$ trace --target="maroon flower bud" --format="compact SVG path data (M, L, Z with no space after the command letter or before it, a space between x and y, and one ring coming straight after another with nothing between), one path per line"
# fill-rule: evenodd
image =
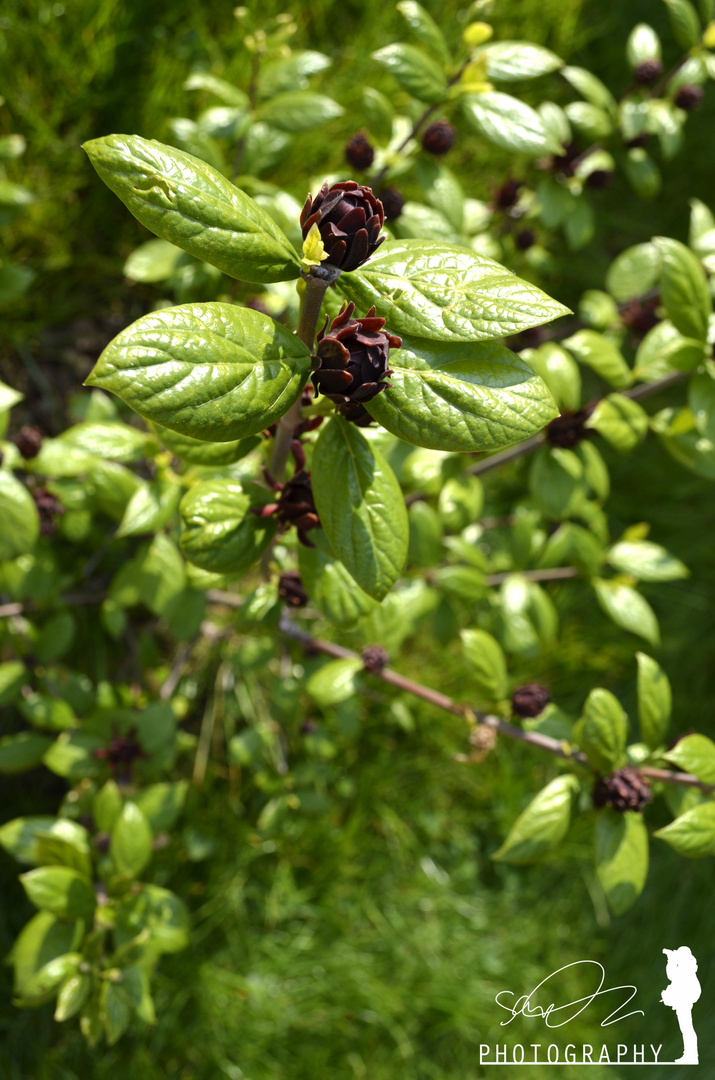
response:
M535 236L532 230L528 229L524 229L517 233L515 239L517 248L520 250L525 251L532 247L535 241Z
M374 306L364 318L352 319L354 304L349 302L328 328L328 317L323 328L317 335L317 358L319 366L312 376L313 383L320 392L336 404L347 419L359 419L354 410L345 406L362 405L391 385L380 380L391 373L388 368L389 349L401 347L401 339L383 330L385 320L376 316Z
M42 445L43 437L40 429L35 426L25 425L21 429L14 441L17 448L22 457L27 460L34 458L39 454Z
M287 571L280 575L278 586L278 595L286 605L297 608L304 606L308 603L308 597L303 586L299 573L295 571Z
M389 661L389 655L381 645L365 646L362 652L362 658L365 669L370 673L378 675L384 670Z
M516 180L512 178L508 178L495 193L495 204L498 209L505 210L511 208L517 201L519 191L522 185L521 181Z
M675 97L675 102L676 106L686 111L691 111L696 108L701 104L704 94L702 87L695 85L687 85L680 88Z
M635 299L630 301L621 311L621 317L626 325L632 330L641 335L645 334L659 322L656 310L660 299L656 297L646 302Z
M645 806L652 801L652 793L648 785L637 769L630 767L625 767L608 776L600 778L594 786L593 793L593 802L596 807L610 806L618 812L634 811L641 812Z
M515 689L512 695L512 709L514 714L523 718L532 718L538 716L550 702L550 694L547 688L537 683L529 683Z
M651 135L647 132L643 132L624 143L628 149L643 148L647 145L650 140Z
M404 205L404 198L401 192L397 188L392 187L382 190L380 196L380 200L383 206L386 221L393 221L399 218L402 212Z
M35 502L40 520L40 530L42 535L47 536L52 535L55 530L54 517L62 515L66 512L64 507L54 495L41 486L30 489L30 494Z
M456 137L456 132L453 126L445 119L441 119L430 124L424 132L422 138L422 146L425 151L434 155L444 155L453 147Z
M374 252L385 238L378 236L384 222L384 212L382 204L374 195L369 187L360 186L353 180L328 186L327 181L313 200L309 194L302 211L300 220L303 238L307 237L313 224L317 225L328 257L324 263L343 271L351 271L363 264Z
M92 843L95 849L101 854L105 854L109 851L111 843L110 833L106 832L99 832L92 838Z
M613 175L612 171L604 169L594 169L587 177L585 182L587 187L597 190L607 187L611 182Z
M551 446L570 449L586 438L590 437L594 433L584 425L594 409L587 407L573 414L565 413L556 418L547 425L546 436L548 441Z
M654 59L643 61L643 62L636 67L634 73L634 77L636 82L642 85L650 85L656 82L661 76L663 72L663 66L660 60Z
M132 727L124 734L119 733L115 726L109 742L105 747L96 748L93 752L94 759L106 761L113 774L119 783L128 783L131 778L131 774L134 762L138 759L145 759L147 755L139 742L136 728Z
M369 168L372 164L374 160L374 150L365 133L366 132L359 132L352 137L345 146L345 157L348 164L352 167L361 171Z
M565 153L561 155L554 155L552 162L552 167L555 172L566 177L572 176L574 172L574 163L579 156L581 152L576 142L572 142L565 147Z

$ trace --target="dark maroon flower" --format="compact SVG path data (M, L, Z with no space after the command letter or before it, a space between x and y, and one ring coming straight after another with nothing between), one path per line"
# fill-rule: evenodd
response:
M535 236L532 230L528 229L525 229L518 232L515 237L516 245L519 250L525 251L532 247L535 241Z
M354 406L361 406L391 385L381 381L391 373L388 368L390 348L400 348L402 339L383 330L385 320L376 316L374 306L364 318L353 319L354 303L348 303L328 328L328 317L323 329L317 334L317 360L320 366L313 373L312 380L318 390L336 404L343 415L358 422L362 417L362 411L356 412Z
M687 85L680 88L675 97L675 102L676 106L686 111L690 111L696 108L701 104L704 94L702 87L695 85Z
M635 69L634 74L635 81L642 85L650 85L656 82L661 76L663 72L663 66L660 60L655 59L652 59L641 62Z
M497 208L501 210L506 210L514 206L517 201L519 191L522 186L522 182L513 178L509 178L494 192L494 201Z
M278 595L286 605L297 608L304 606L308 603L308 597L303 586L300 575L297 571L286 571L280 575L278 586Z
M364 647L362 654L362 659L366 671L379 676L389 662L389 656L386 650L380 645L373 645Z
M552 162L552 167L555 172L566 177L572 176L574 172L574 164L581 153L580 149L574 141L566 146L563 155L554 155Z
M392 187L381 190L380 197L383 207L386 221L393 221L399 218L403 209L405 200L399 189Z
M262 518L273 516L278 520L280 530L284 531L291 526L296 526L299 541L308 547L315 547L305 534L310 530L321 526L313 497L310 475L301 465L306 460L300 444L296 439L291 448L295 458L300 465L290 480L284 483L277 482L264 472L265 480L273 490L281 492L278 500L251 511Z
M587 177L585 182L587 187L597 190L607 187L612 182L613 174L611 170L601 169L594 169Z
M610 806L618 812L634 811L641 812L645 806L652 801L652 791L638 770L632 767L625 767L608 776L600 778L593 787L593 802L596 807Z
M327 181L313 200L309 194L301 214L302 237L306 239L313 224L317 225L328 257L324 263L343 271L351 271L363 264L374 252L385 238L378 236L385 220L382 204L374 195L370 188L361 186L353 180L328 186Z
M28 460L34 458L39 454L42 444L43 439L42 432L36 426L28 425L24 425L16 437L14 442L19 452L24 459Z
M372 164L374 160L374 149L369 141L365 132L359 132L352 137L345 146L345 157L348 164L352 167L361 171L369 168Z
M40 530L42 535L47 536L52 535L55 530L54 518L65 513L65 508L56 497L43 487L35 487L29 490L36 505L40 520Z
M453 147L456 137L456 132L453 126L445 119L441 119L430 124L423 133L422 140L422 146L424 150L433 155L444 155Z
M515 689L512 695L512 709L514 714L523 718L532 718L538 716L550 702L550 694L547 688L537 683L529 683Z
M587 407L575 413L564 413L549 423L546 429L546 438L551 446L570 449L586 438L590 437L593 433L592 429L586 428L585 423L593 411L593 407Z

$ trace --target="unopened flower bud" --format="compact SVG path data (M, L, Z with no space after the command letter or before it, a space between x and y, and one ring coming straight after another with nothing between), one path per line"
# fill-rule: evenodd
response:
M514 206L517 201L519 191L522 185L521 181L509 177L495 192L495 204L498 209L502 210L506 210Z
M663 72L663 66L660 60L656 59L652 59L644 61L635 68L634 75L635 81L642 85L651 85L657 81L661 76Z
M323 329L317 334L317 358L319 366L312 376L312 380L319 392L334 402L345 417L358 422L364 418L362 406L391 384L381 381L391 373L388 368L390 348L401 348L401 339L383 330L385 320L376 316L373 307L364 318L353 319L354 304L349 302L328 327L328 317ZM355 406L360 407L356 413Z
M696 108L701 104L704 94L702 87L695 85L687 85L680 88L675 97L675 102L676 106L686 111L691 111Z
M295 571L288 571L281 574L278 585L278 594L285 604L291 607L298 608L306 605L308 601L308 597L303 586L299 573Z
M535 241L535 237L533 231L529 229L524 229L517 233L515 239L517 248L520 250L525 251L532 247Z
M595 785L593 791L593 802L596 807L610 806L615 810L622 813L629 811L641 812L648 803L652 801L652 793L648 785L637 769L630 767L625 767L608 776L600 778Z
M532 718L538 716L550 702L550 694L547 688L537 683L529 683L517 688L512 695L512 709L515 715L525 718Z
M424 132L422 138L422 146L424 150L433 155L444 155L453 147L456 137L456 130L445 118L431 123Z
M370 673L379 675L382 672L389 661L389 657L387 652L381 645L373 645L364 647L362 654L362 658L365 669Z
M405 200L401 192L397 188L391 187L382 190L380 197L384 210L385 218L388 221L393 221L399 218L402 212Z
M38 427L30 425L24 425L16 437L14 442L19 452L24 459L28 460L36 457L39 453L42 445L43 439L42 433Z
M593 433L592 429L586 428L585 423L592 412L593 408L585 408L573 414L565 413L557 417L547 425L546 432L547 441L551 446L560 448L571 449Z
M359 132L352 137L345 146L345 157L348 164L353 168L362 171L368 169L372 164L374 160L374 150L367 136L364 132Z
M338 268L342 271L351 271L363 264L374 252L385 238L378 236L384 222L384 208L370 188L361 186L353 180L328 186L327 181L314 199L309 195L302 211L300 221L304 241L313 225L317 225L327 256L326 265Z

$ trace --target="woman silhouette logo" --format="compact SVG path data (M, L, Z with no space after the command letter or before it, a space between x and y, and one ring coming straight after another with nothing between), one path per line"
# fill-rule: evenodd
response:
M662 949L663 953L667 956L666 974L670 984L662 991L661 1002L675 1011L682 1035L684 1050L683 1055L675 1064L699 1064L697 1037L692 1023L692 1008L701 996L701 987L696 975L698 964L689 947L683 946L675 950Z

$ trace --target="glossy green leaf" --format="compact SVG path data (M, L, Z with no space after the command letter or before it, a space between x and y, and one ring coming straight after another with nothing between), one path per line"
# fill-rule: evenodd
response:
M574 566L590 577L597 573L602 560L602 546L593 534L581 526L567 521L550 535L539 561L539 566L544 567Z
M306 89L310 78L330 67L333 61L323 53L313 50L293 51L290 56L261 64L258 80L259 99L263 99L286 90Z
M19 695L27 679L27 671L25 665L19 660L0 663L0 707L12 703Z
M121 1037L128 1027L131 1017L131 1002L120 985L106 979L101 985L99 995L99 1009L101 1018L109 1047L113 1046Z
M476 705L492 708L501 704L507 696L508 684L505 658L502 649L494 637L485 631L477 629L462 630L460 635L467 664L466 677L470 692L474 689Z
M370 596L381 601L399 577L407 557L408 525L403 496L394 474L379 450L371 445L356 426L336 417L322 427L314 447L312 463L313 492L322 527L334 552L358 584Z
M390 355L391 387L368 403L368 410L385 428L405 441L434 449L457 451L493 450L522 440L541 430L558 412L546 385L530 366L498 342L453 343L405 338L401 349Z
M674 38L681 48L689 49L698 44L701 36L700 20L694 5L687 0L664 0L667 7Z
M342 115L344 111L342 107L330 97L309 91L288 91L271 98L258 108L258 116L260 120L281 131L300 133L311 130Z
M73 951L57 957L51 960L36 972L24 985L21 996L17 1003L23 1006L36 1006L44 1003L53 997L59 987L68 977L72 977L77 971L78 967L82 960L82 954Z
M183 902L172 891L153 885L144 885L141 892L124 897L117 905L117 919L114 933L115 943L118 948L146 930L148 945L160 952L176 952L186 947L188 942L189 914Z
M184 83L184 90L202 90L212 94L219 98L228 105L239 107L245 107L248 102L246 94L230 82L204 71L198 71L191 74Z
M499 92L488 91L483 93L465 95L462 101L462 109L468 122L492 143L509 150L536 156L551 153L558 153L561 148L545 126L540 115L528 105L515 97Z
M665 673L655 660L640 651L636 654L638 665L638 703L641 737L652 750L662 745L667 730L672 708L672 697L670 683Z
M147 241L135 249L126 260L123 270L125 276L131 280L137 282L151 284L165 281L172 276L177 267L178 260L185 257L181 249L165 240L156 239Z
M676 765L681 769L696 776L705 783L715 785L715 744L712 740L701 734L692 734L680 739L673 748L662 755L666 760Z
M250 436L244 439L227 442L210 442L185 435L154 423L153 429L156 436L175 456L190 464L219 467L231 464L245 456L261 442L260 437Z
M648 415L638 403L620 394L610 394L600 400L586 422L586 427L594 429L616 449L624 453L631 451L644 439L648 431L649 423Z
M688 568L678 559L661 546L646 540L640 541L621 541L610 548L607 554L608 561L616 570L633 575L643 581L668 581L680 579L689 576Z
M359 658L353 659L348 658L332 660L325 664L312 675L306 684L306 691L312 699L319 707L324 708L338 704L353 697L356 692L356 675L363 670L363 663Z
M154 834L170 829L174 825L182 810L188 792L189 781L183 780L175 783L159 783L150 785L138 791L134 796L133 801L144 815Z
M533 43L524 41L503 41L488 44L480 55L486 56L487 68L487 77L496 81L514 81L541 76L559 69L563 65L563 61L549 49Z
M103 746L103 740L97 736L78 730L61 733L45 752L43 762L51 771L73 782L97 775L101 770L101 765L94 755L94 751Z
M33 732L23 731L16 734L5 735L0 737L0 774L9 775L24 772L37 767L42 764L44 755L52 743L52 738Z
M178 483L172 481L152 480L139 488L130 499L116 534L117 537L135 536L154 532L163 528L174 516L178 507L181 495L181 489Z
M373 59L392 74L403 89L419 100L432 104L442 103L447 93L447 81L441 66L424 50L405 43L395 43L382 48L371 55Z
M442 540L443 530L439 515L435 508L425 502L420 500L411 505L408 510L409 532L408 563L414 566L427 567L434 567L439 563L442 553Z
M619 254L610 266L606 276L606 288L618 302L625 302L631 299L642 296L656 284L659 278L661 259L659 250L654 243L642 243L629 248Z
M118 873L137 877L151 858L153 837L151 828L144 814L134 802L127 800L112 828L110 852L113 863Z
M697 198L690 199L691 211L689 233L689 246L698 254L702 256L710 254L715 248L715 216L709 208Z
M530 487L533 495L541 509L550 517L563 518L579 511L587 496L587 489L583 474L583 463L574 451L560 448L544 448L537 451L533 458L530 476Z
M563 146L567 145L572 139L571 128L567 117L563 109L553 102L545 101L538 106L538 111L547 134L551 140Z
M180 505L180 512L184 522L184 530L181 537L181 548L186 557L202 569L219 573L241 574L257 561L269 543L275 531L275 524L272 518L262 519L252 512L249 496L244 493L239 482L226 478L198 483L186 493Z
M618 347L612 341L596 331L589 329L582 329L562 341L562 345L570 351L579 362L590 367L609 383L619 389L629 386L632 381L632 374Z
M454 173L441 162L425 155L423 159L418 159L416 170L418 180L430 205L445 219L456 233L461 233L464 226L464 212L465 202L464 189ZM441 233L437 238L441 240L446 239L445 229L443 224ZM416 233L419 238L429 238L423 233ZM427 208L418 203L409 205L420 206L423 211Z
M574 412L578 410L581 402L581 377L578 365L567 351L555 342L547 342L536 349L526 350L520 354L521 360L526 360L543 380L551 393L559 409Z
M565 837L569 829L573 799L581 784L576 776L568 774L557 777L542 789L516 820L503 844L491 857L496 860L516 864L524 864L537 860L557 846Z
M394 111L390 102L386 96L378 90L371 87L363 87L363 107L369 131L382 143L389 143L392 137L394 115Z
M298 563L302 582L311 601L327 619L336 625L344 627L352 626L359 618L370 613L377 602L360 589L352 577L341 563L324 550L313 529L310 539L316 544L315 548L298 545Z
M123 565L113 580L109 592L110 598L123 607L132 607L142 603L157 615L163 615L174 598L183 590L185 583L185 572L183 562L175 542L164 533L157 533L151 541L142 545L131 560Z
M605 85L595 76L591 72L577 66L566 66L561 69L561 74L574 89L585 99L592 104L609 112L613 111L616 106L614 97Z
M660 637L658 623L653 610L643 596L630 586L616 581L608 581L596 579L593 583L599 604L607 615L619 626L646 639L652 645L658 645Z
M695 375L690 381L688 387L688 401L698 432L711 442L715 442L715 381L709 372Z
M0 413L9 410L20 401L23 400L24 395L0 380Z
M92 981L89 974L80 973L69 976L61 987L57 999L57 1003L54 1015L55 1021L62 1022L73 1017L83 1008L91 992Z
M100 789L92 800L92 813L98 829L103 832L110 833L121 813L123 805L123 798L116 782L110 778Z
M20 875L20 880L30 901L38 908L58 916L69 918L92 918L96 903L94 888L91 882L75 870L64 866L43 866Z
M484 573L472 566L448 565L439 566L433 571L432 578L436 587L448 596L460 603L468 603L472 601L483 600L487 593L487 587Z
M683 465L709 480L715 479L715 446L708 440L702 437L697 429L693 415L689 408L677 409L671 407L661 410L651 421L652 427L669 453Z
M715 802L709 801L698 804L685 812L668 825L655 832L655 836L665 841L681 855L695 858L715 854Z
M299 257L283 233L249 196L232 185L222 174L200 159L162 143L132 135L111 135L83 144L97 172L140 222L157 235L199 258L211 263L230 276L244 281L267 282L290 279L298 276Z
M438 509L442 523L446 530L453 532L460 532L468 526L477 522L483 507L484 497L482 484L476 476L463 475L458 477L450 477L444 484L439 494Z
M11 473L5 470L0 470L0 503L2 510L0 517L0 561L13 558L31 551L39 535L39 518L35 503L25 486Z
M607 293L601 290L589 289L582 294L578 307L578 315L587 325L597 330L605 330L617 324L619 319L618 307L612 297ZM587 158L588 162L599 154L595 152Z
M643 339L638 348L635 359L634 376L642 380L655 380L677 371L692 371L702 363L706 349L705 343L682 335L669 320L663 320L650 330Z
M706 341L708 333L708 319L713 307L704 273L698 258L683 244L676 240L665 237L658 237L653 241L661 255L662 268L661 277L662 299L670 320L683 335L701 341Z
M634 191L643 199L653 199L660 193L662 182L660 170L646 150L640 147L629 149L624 161L625 174Z
M429 53L442 63L446 64L450 62L450 52L440 29L426 10L415 0L401 0L395 6L405 19L417 38L427 49Z
M41 911L26 923L13 945L9 958L14 967L14 986L16 993L21 994L32 978L50 962L75 950L83 933L83 923L59 919L48 911Z
M475 341L501 338L569 313L568 309L532 285L518 278L500 264L464 248L432 241L387 241L364 267L340 278L340 290L362 310L375 305L378 314L386 319L389 330L394 333L440 341Z
M86 383L115 393L140 415L191 438L226 442L255 434L279 419L298 397L309 373L310 352L300 339L267 316L250 309L219 303L184 305L147 314L122 332L104 351Z
M626 49L629 65L634 69L641 64L650 60L661 60L661 47L658 35L650 25L643 23L639 23L634 27L629 36Z
M578 743L586 754L591 765L601 773L610 773L621 764L625 752L628 730L627 716L619 702L611 692L603 688L596 688L588 695L582 715L575 732Z
M648 836L642 814L634 812L619 813L608 808L599 811L595 831L595 859L597 876L606 896L610 909L617 915L622 914L631 907L644 888L647 876L649 859Z

